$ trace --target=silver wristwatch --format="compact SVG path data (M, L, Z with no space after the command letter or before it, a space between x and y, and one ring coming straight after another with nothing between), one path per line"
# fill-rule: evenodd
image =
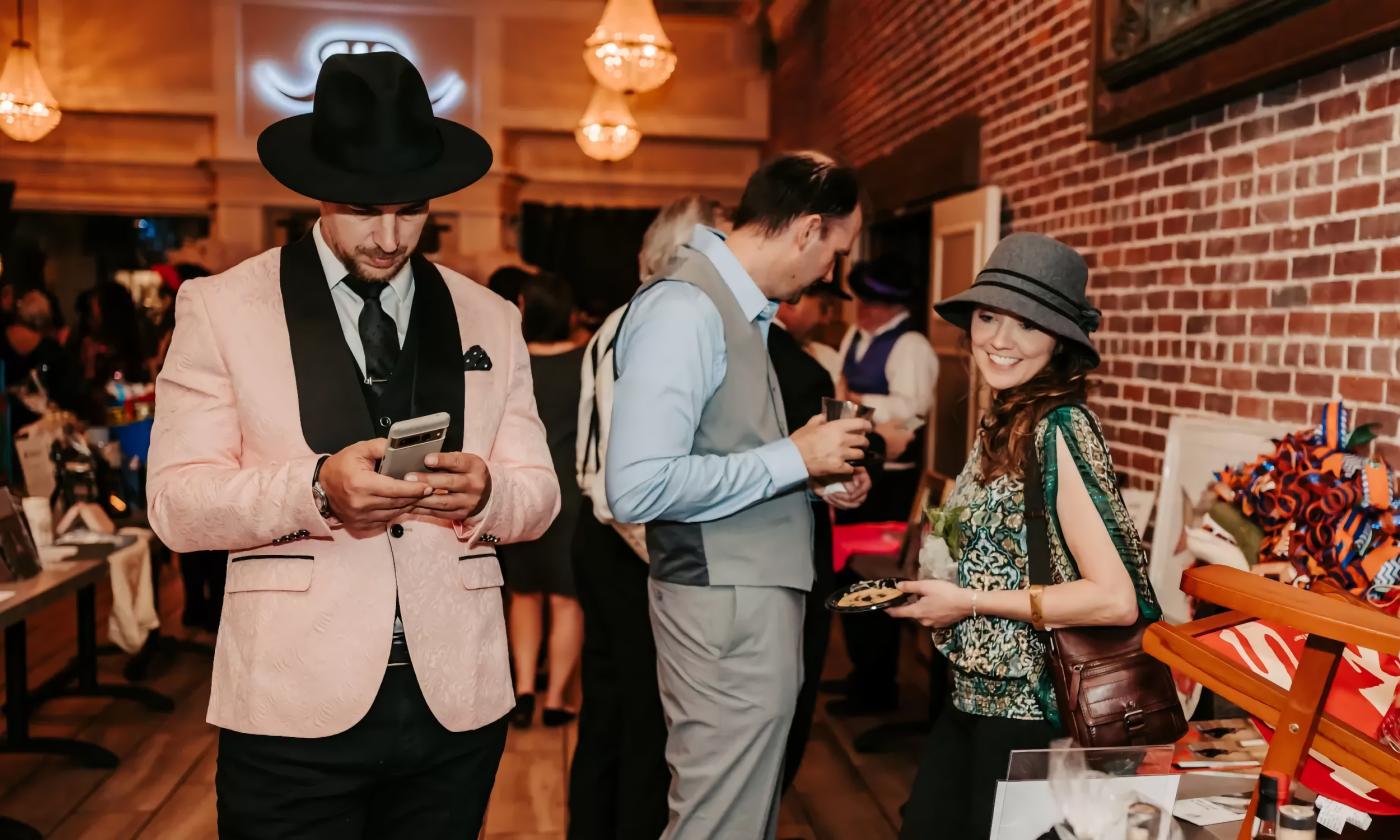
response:
M317 465L313 474L312 489L313 498L323 519L331 519L334 515L330 506L329 500L319 480L321 469L329 456L322 456Z

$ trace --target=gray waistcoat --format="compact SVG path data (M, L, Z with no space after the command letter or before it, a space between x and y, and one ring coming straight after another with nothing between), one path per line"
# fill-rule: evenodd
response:
M703 523L651 522L645 526L652 577L675 584L775 586L809 590L813 582L812 513L803 484L727 517ZM726 360L724 380L704 407L691 449L692 455L726 455L748 451L787 436L781 397L760 326L746 318L733 294L707 256L686 246L660 282L686 282L702 290L712 300L723 320Z

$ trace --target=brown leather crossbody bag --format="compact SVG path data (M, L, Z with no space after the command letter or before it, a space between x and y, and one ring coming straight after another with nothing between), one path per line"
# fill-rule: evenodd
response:
M1048 661L1064 728L1080 747L1119 747L1173 743L1185 734L1187 725L1169 667L1143 652L1142 639L1149 622L1140 615L1136 623L1125 627L1100 626L1051 629L1048 633ZM1048 524L1038 451L1025 468L1025 499L1029 574L1031 585L1052 585Z

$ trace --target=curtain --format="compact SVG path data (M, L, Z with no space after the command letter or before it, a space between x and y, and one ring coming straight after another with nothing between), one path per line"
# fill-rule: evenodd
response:
M644 233L658 212L658 208L609 208L525 203L522 207L520 242L521 257L527 264L562 275L573 288L579 306L589 312L605 313L629 300L639 283L638 255Z

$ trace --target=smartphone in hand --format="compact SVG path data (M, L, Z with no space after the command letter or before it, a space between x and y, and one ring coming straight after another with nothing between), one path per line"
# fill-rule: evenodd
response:
M410 473L426 471L425 460L428 455L439 453L442 449L451 416L446 411L394 423L387 434L388 443L385 456L380 462L378 472L389 477L401 479Z

